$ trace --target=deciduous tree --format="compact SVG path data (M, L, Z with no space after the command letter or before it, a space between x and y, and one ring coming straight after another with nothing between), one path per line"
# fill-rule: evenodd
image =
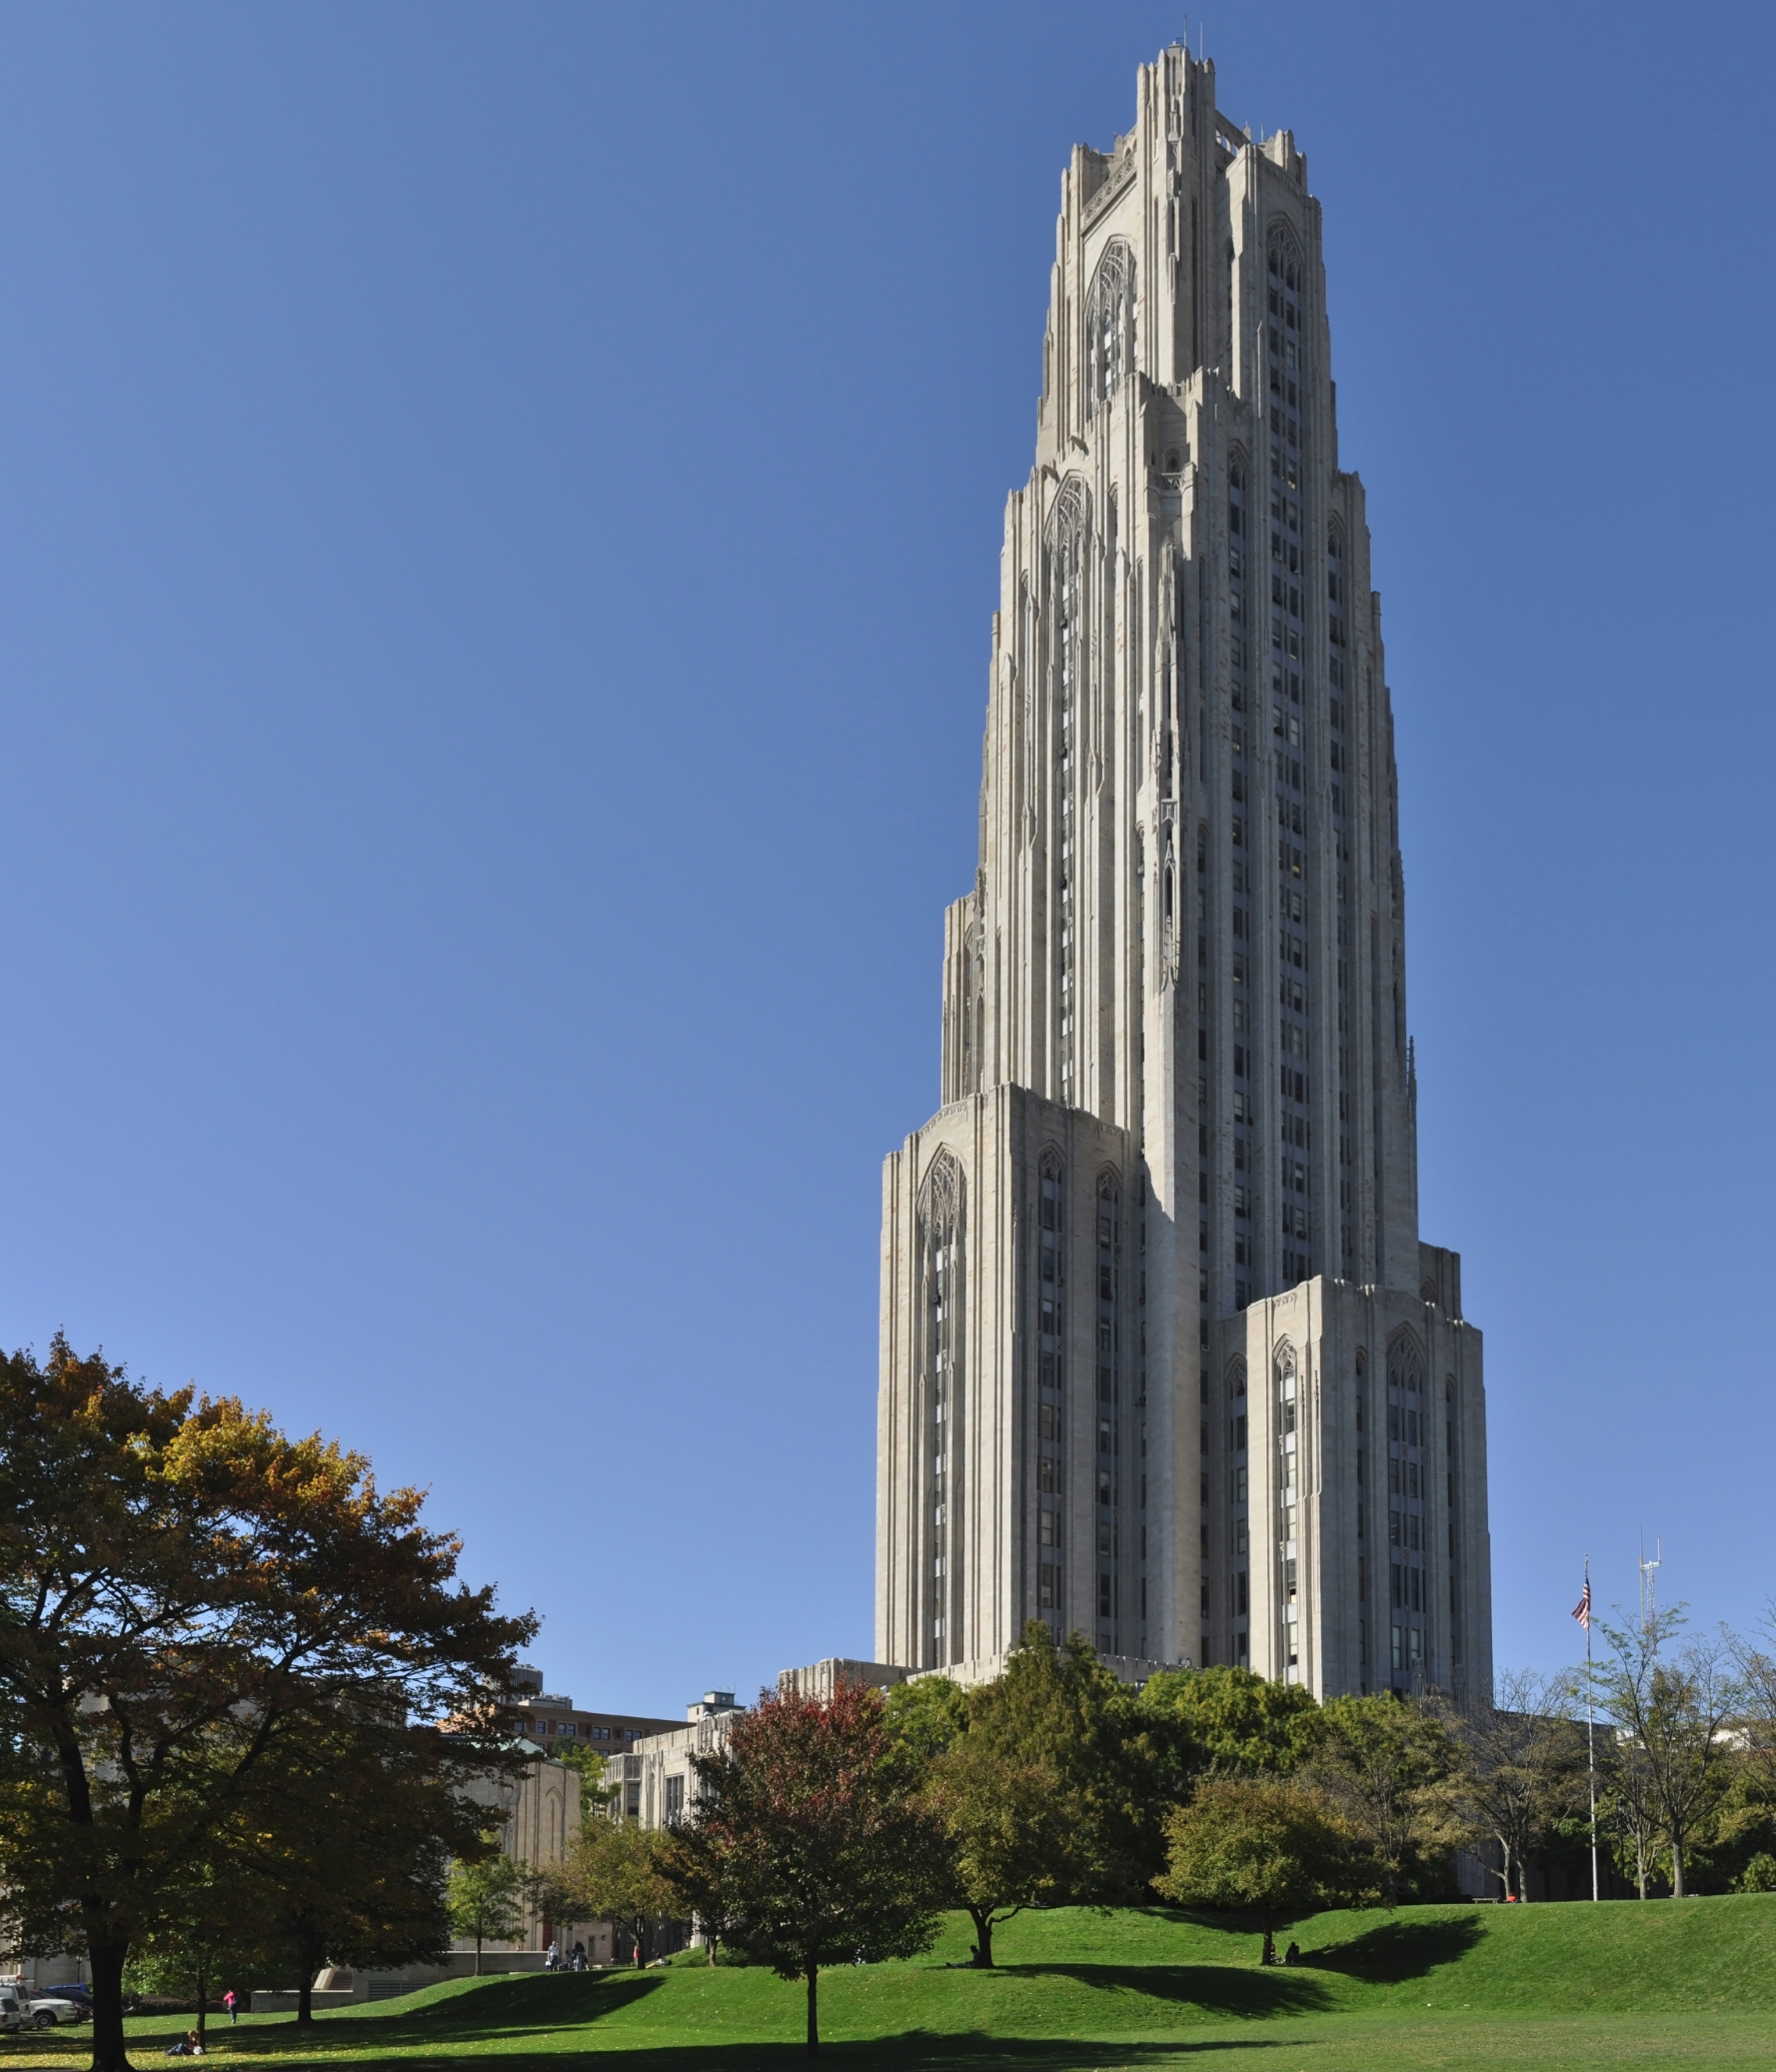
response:
M355 1727L316 1721L294 1728L269 1755L252 1800L216 1832L217 1855L248 1870L258 1891L257 1910L297 1968L297 2023L311 2022L313 1977L325 1963L393 1968L445 1958L453 1930L445 1883L449 1861L493 1858L490 1809L464 1795L450 1743L424 1732L382 1733L369 1740ZM269 1822L260 1808L277 1808Z
M1439 1703L1433 1706L1460 1750L1461 1759L1450 1771L1443 1790L1458 1823L1498 1842L1503 1896L1529 1899L1525 1869L1532 1852L1566 1819L1587 1811L1586 1750L1583 1726L1571 1719L1569 1681L1507 1670L1498 1676L1496 1702L1482 1702L1464 1711Z
M1684 1607L1674 1606L1629 1627L1602 1626L1609 1651L1595 1673L1598 1704L1615 1728L1620 1759L1635 1768L1670 1853L1673 1896L1684 1897L1686 1848L1731 1787L1733 1771L1726 1729L1745 1703L1745 1687L1735 1674L1730 1638L1686 1637Z
M0 1907L20 1948L85 1948L91 1966L97 2072L126 2067L120 1980L132 1944L164 1924L181 1880L210 1853L218 1828L238 1817L275 1830L278 1806L253 1796L287 1738L318 1722L369 1745L464 1724L437 1759L466 1777L504 1763L492 1716L535 1620L499 1616L491 1593L455 1581L459 1542L422 1524L419 1491L378 1489L364 1458L317 1437L291 1440L237 1401L147 1389L98 1355L82 1360L58 1336L44 1365L23 1351L0 1362L0 1714L10 1758L0 1777Z
M1443 1722L1421 1706L1386 1695L1329 1698L1322 1707L1322 1731L1302 1777L1321 1791L1360 1839L1376 1866L1381 1900L1390 1907L1413 1888L1434 1887L1449 1853L1469 1835L1452 1810L1446 1786L1460 1767L1460 1750Z
M565 1862L540 1871L540 1888L558 1919L608 1919L630 1939L636 1965L642 1965L650 1924L671 1915L677 1894L666 1874L667 1835L584 1811L581 1826L571 1841Z
M1319 1790L1273 1777L1211 1778L1201 1784L1189 1805L1173 1810L1164 1821L1169 1863L1154 1888L1182 1906L1256 1914L1263 1930L1263 1963L1275 1963L1275 1929L1307 1912L1372 1900L1377 1890L1376 1866L1353 1827Z
M1161 1671L1148 1679L1132 1706L1133 1717L1150 1736L1160 1759L1165 1789L1182 1800L1200 1777L1291 1775L1310 1754L1319 1736L1319 1704L1304 1686L1280 1684L1237 1666L1222 1665L1200 1670Z
M927 1766L960 1738L968 1724L967 1692L954 1681L939 1674L929 1674L891 1687L885 1696L885 1725L889 1736L921 1767Z
M484 1941L512 1941L522 1932L526 1874L518 1863L503 1854L480 1860L452 1862L447 1878L446 1899L449 1922L455 1935L475 1940L475 1975L482 1975Z
M940 1838L920 1801L916 1768L885 1729L881 1694L861 1685L842 1682L828 1704L795 1694L763 1693L758 1707L735 1720L725 1750L694 1758L700 1786L690 1819L671 1839L667 1869L688 1908L724 1923L725 1939L784 1978L806 1980L808 2049L817 2052L819 1969L837 1962L909 1956L928 1946L937 1928L943 1870Z

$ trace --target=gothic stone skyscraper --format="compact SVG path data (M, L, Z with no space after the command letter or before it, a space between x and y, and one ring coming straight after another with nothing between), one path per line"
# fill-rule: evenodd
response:
M1360 480L1338 465L1318 207L1289 133L1255 143L1216 112L1213 69L1174 47L1139 72L1134 128L1106 153L1076 147L1062 183L1033 473L1007 506L991 663L975 886L945 917L940 1110L885 1167L876 1650L884 1661L986 1674L1034 1615L1134 1661L1237 1662L1324 1693L1434 1684L1461 1693L1490 1691L1490 1584L1481 1334L1462 1317L1458 1255L1420 1242L1393 728Z

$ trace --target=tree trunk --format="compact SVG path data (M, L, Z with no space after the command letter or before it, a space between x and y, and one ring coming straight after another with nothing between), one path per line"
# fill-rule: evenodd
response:
M123 2028L122 1974L127 1955L126 1940L103 1940L89 1933L88 1949L93 2007L93 2072L131 2072Z
M477 1977L482 1976L482 1959L483 1937L479 1929L476 1936L476 1950L475 1973Z
M207 2009L208 2005L207 1984L207 1966L200 1965L197 1978L197 2033L200 2044L204 2042L207 2036Z
M993 1964L992 1947L993 1912L990 1907L983 1908L969 1905L967 1909L976 1931L976 1941L972 1957L973 1965L977 1968L991 1968Z
M1685 1896L1683 1872L1683 1850L1681 1841L1674 1838L1671 1847L1673 1874L1673 1897L1680 1898Z
M807 2050L811 2055L819 2052L818 2006L818 1964L810 1964L807 1973L808 1989Z
M1264 1927L1261 1963L1266 1966L1274 1966L1276 1961L1273 1926L1267 1921Z
M298 2008L296 2018L297 2025L311 2025L314 2019L312 2002L313 1976L305 1961L298 1983Z

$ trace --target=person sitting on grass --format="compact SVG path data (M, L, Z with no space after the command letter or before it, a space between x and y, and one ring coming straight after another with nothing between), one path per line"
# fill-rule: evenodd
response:
M205 2055L204 2045L196 2029L187 2032L186 2036L169 2046L164 2054L169 2056L188 2057Z

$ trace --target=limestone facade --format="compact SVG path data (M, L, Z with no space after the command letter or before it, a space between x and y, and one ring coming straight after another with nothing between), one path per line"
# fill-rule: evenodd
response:
M1406 1033L1405 920L1391 711L1360 480L1339 468L1317 202L1288 132L1255 143L1216 112L1213 68L1174 47L1138 72L1135 125L1105 153L1077 146L1062 181L1033 470L1008 502L990 666L975 884L945 917L940 1111L887 1161L884 1190L876 1653L910 1668L995 1665L1032 1615L1137 1663L1237 1660L1324 1691L1412 1685L1490 1688L1490 1598L1481 1335L1461 1317L1458 1259L1418 1240L1414 1054Z

